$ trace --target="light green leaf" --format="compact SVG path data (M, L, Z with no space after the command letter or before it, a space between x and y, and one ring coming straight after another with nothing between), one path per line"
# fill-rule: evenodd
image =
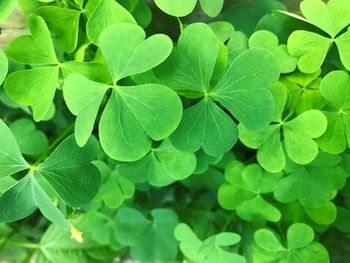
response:
M26 64L58 64L54 48L49 31L46 25L44 20L39 16L30 16L28 19L28 26L30 30L31 35L20 36L13 40L8 46L6 50L6 53L8 57L19 63Z
M305 224L300 223L296 223L292 225L288 229L287 233L288 247L290 249L296 249L304 247L308 245L314 240L315 236L312 228L309 226Z
M37 9L37 14L42 17L45 21L50 32L53 37L57 39L58 42L65 51L71 54L75 49L77 45L78 39L79 25L81 12L77 10L52 6L45 6Z
M5 89L8 96L13 100L19 103L24 105L31 106L33 110L33 116L35 121L39 121L43 119L49 110L55 94L56 86L58 82L58 78L59 68L55 66L54 67L50 66L51 67L46 67L34 68L27 70L22 70L11 73L5 80Z
M199 0L202 9L208 16L213 17L215 17L219 15L223 6L224 2L224 0Z
M253 48L242 53L231 65L223 77L214 89L211 96L222 104L244 125L249 129L260 129L267 126L271 122L273 111L273 99L269 89L278 80L280 72L279 63L273 54L268 50L260 48Z
M316 223L322 225L329 225L333 223L337 218L337 209L336 205L332 202L328 202L325 206L318 208L314 209L306 208L304 209L309 218L310 218Z
M43 176L46 181L50 184L57 193L61 199L65 201L69 205L76 207L89 203L95 196L100 186L100 175L98 170L91 162L96 158L98 147L96 140L90 139L86 146L82 148L78 147L75 142L74 137L70 136L61 143L45 162L39 165L35 171L39 176Z
M152 221L148 220L137 210L130 208L123 208L118 211L116 218L117 219L116 232L116 236L118 241L122 244L130 247L132 257L138 260L145 261L152 261L156 259L166 261L170 261L175 259L177 252L177 243L173 235L174 228L178 222L177 216L173 211L166 209L154 209L151 211Z
M197 0L180 0L176 1L168 0L155 0L155 4L164 12L170 15L178 17L182 17L187 15L191 13L195 7Z
M16 4L17 0L0 0L0 22L2 22L10 15Z
M0 50L0 85L2 84L7 74L8 70L8 60L5 54L1 48Z
M335 39L335 42L339 52L340 59L342 63L345 67L346 69L350 69L350 56L348 52L350 45L350 32L348 29L346 32Z
M10 130L2 120L0 120L0 138L2 138L0 142L0 180L6 177L28 168L29 166L22 156L20 149L17 143L15 138Z
M109 26L119 23L125 23L136 24L136 22L132 15L123 7L117 2L113 0L105 0L100 2L90 16L87 22L87 36L94 44L98 44L100 35L103 31L105 29Z
M254 234L254 239L257 245L263 249L267 251L276 252L280 252L285 250L285 248L281 245L280 240L278 240L275 234L271 231L267 229L258 229Z
M118 173L136 183L142 183L148 181L151 185L158 186L164 186L172 183L177 180L182 180L189 176L194 172L196 165L196 158L193 152L182 152L173 147L170 142L166 140L156 149L152 149L151 152L138 161L131 163L122 164L117 167Z
M36 156L44 152L49 145L48 140L45 134L41 131L37 130L35 124L31 120L27 119L19 119L12 123L9 127L17 141L18 144L23 154Z
M208 24L217 37L220 41L225 42L230 39L232 35L235 31L234 32L234 27L229 22L223 21L216 21Z
M223 110L218 107L210 98L203 98L200 102L184 111L184 115L179 126L171 136L170 139L174 146L183 151L195 152L201 148L208 154L214 156L218 156L223 154L229 150L235 143L237 141L238 133L236 126Z

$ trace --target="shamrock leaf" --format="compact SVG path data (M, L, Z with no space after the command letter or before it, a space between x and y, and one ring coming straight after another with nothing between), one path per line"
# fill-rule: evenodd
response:
M90 16L87 22L86 29L88 38L95 44L98 44L99 40L99 37L103 30L112 25L118 23L127 23L136 24L134 17L121 5L117 2L113 0L102 0L104 1L99 1L99 3L94 10Z
M277 36L270 32L271 31L261 30L262 31L257 31L250 36L248 43L250 48L254 47L258 47L265 48L271 51L277 58L280 64L281 73L289 73L294 71L296 67L297 62L297 58L292 56L288 53L286 45L279 45Z
M273 123L266 128L254 131L249 130L242 124L238 125L239 131L239 138L243 144L250 148L258 149L257 155L257 159L260 165L269 172L279 172L285 167L285 156L282 141L285 148L285 152L292 161L299 164L307 164L316 158L318 151L317 143L313 139L321 136L326 131L327 125L327 119L321 111L315 110L306 111L297 116L293 120L288 120L289 116L285 119L282 119L282 114L287 98L287 93L284 85L279 84L272 87L276 102L276 110Z
M42 153L47 149L49 145L48 140L46 136L43 132L37 130L35 124L31 120L27 119L19 119L11 124L9 127L11 130L23 154L28 155L36 156Z
M70 74L66 79L63 90L65 100L72 113L77 116L75 134L78 145L83 146L91 134L100 105L107 91L113 90L103 111L99 125L99 135L102 148L111 158L122 161L135 161L144 156L151 148L151 139L161 140L169 136L175 129L180 121L182 113L181 101L174 91L163 85L155 84L149 84L134 86L119 86L118 80L134 74L144 72L161 63L171 53L172 43L167 36L160 34L152 36L145 40L145 33L141 27L132 24L120 23L111 26L104 30L100 37L99 44L108 66L113 84L109 85L93 81L79 74ZM125 39L128 39L128 45L124 44Z
M246 262L245 258L240 255L222 248L234 245L238 243L241 239L239 235L235 233L226 232L222 232L216 235L209 237L203 241L199 239L189 226L183 223L181 223L176 226L174 233L176 239L180 241L180 248L183 253L191 262L198 263L208 263L212 262L223 263L242 263Z
M299 165L288 162L285 171L285 177L282 177L276 184L274 190L274 195L277 200L284 203L289 203L298 200L303 207L314 209L322 207L326 205L328 201L334 198L334 192L344 187L346 176L344 170L339 165L341 158L336 155L332 155L320 152L316 159L307 165Z
M268 88L279 78L279 65L273 54L265 49L255 48L244 52L233 62L216 86L212 88L210 83L218 56L218 40L210 27L202 23L188 25L180 36L177 47L167 61L154 71L159 79L188 98L202 98L199 102L185 110L182 120L179 126L170 138L175 147L181 150L194 152L202 148L207 154L215 156L224 154L233 146L237 139L237 128L231 118L220 108L219 103L224 107L236 118L250 129L256 129L264 127L271 121L273 109L272 97Z
M254 239L258 249L253 253L254 261L264 263L272 262L281 263L289 262L302 263L310 263L314 262L327 263L329 262L329 256L326 249L319 243L314 241L314 233L311 227L302 223L295 223L288 228L287 233L287 244L284 246L274 233L268 229L259 229L254 234Z
M61 63L57 60L54 48L49 31L43 19L38 16L30 16L28 20L28 26L31 32L31 35L20 36L10 43L6 50L8 57L19 63L25 64L29 64L34 67L27 70L20 70L12 73L5 79L5 89L8 96L14 101L24 105L31 106L33 110L33 116L35 121L39 121L44 119L50 109L58 84L60 70L64 73L68 71L81 72L82 74L95 76L94 72L103 72L103 66L97 63L87 63L71 62Z
M66 229L68 225L58 208L54 205L44 189L53 189L61 199L71 206L79 206L90 202L98 190L100 179L98 171L90 162L96 157L96 141L90 140L89 144L84 148L80 148L75 144L72 136L63 141L49 157L47 160L36 167L31 166L26 162L21 154L19 147L14 137L8 127L0 120L0 131L1 137L6 139L1 141L0 161L1 180L20 171L29 170L28 174L7 189L0 197L0 222L10 222L19 220L30 215L38 208L46 218Z
M134 183L121 175L117 171L113 171L104 163L100 161L94 163L99 169L102 176L102 181L100 189L95 198L98 202L103 200L106 206L112 208L117 208L121 206L125 199L130 199L134 195L135 187Z
M2 84L7 74L8 70L8 61L6 56L4 52L0 48L0 85Z
M300 2L300 8L302 13L308 22L314 25L329 35L328 38L317 33L301 30L294 31L290 36L287 44L289 53L293 56L299 57L298 62L298 66L299 70L305 73L312 73L318 70L323 63L330 47L335 43L338 49L341 62L349 71L350 67L350 57L347 53L347 49L349 45L349 37L350 31L346 31L345 33L341 33L344 28L350 24L350 7L347 0L329 0L327 4L320 0L308 0Z
M188 152L183 152L178 150L166 139L158 148L152 149L148 154L138 161L122 164L117 167L118 173L136 183L148 182L152 185L157 186L164 186L172 183L178 180L182 180L188 177L194 172L196 165L196 158L194 153Z
M318 143L321 149L327 152L335 154L343 152L348 147L350 147L350 79L348 73L341 71L332 71L323 78L321 83L320 90L322 95L330 104L330 106L323 109L328 121L328 126L326 132L318 139Z
M139 211L132 208L125 208L127 207L119 209L116 218L117 222L116 229L116 236L118 241L125 246L130 246L132 257L141 261L152 261L155 259L166 261L170 261L175 259L177 252L177 243L173 235L174 229L178 222L177 215L171 210L159 208L151 210L152 220L147 220Z
M155 0L155 4L164 12L170 15L178 17L182 17L187 15L191 13L194 9L196 5L197 1L198 0L180 0L176 1L168 0ZM218 16L223 6L224 1L222 0L199 0L200 4L201 7L206 14L211 17L215 17Z
M281 174L272 174L264 171L256 164L252 164L245 167L240 161L233 161L225 168L225 174L226 182L220 186L218 194L218 201L223 208L230 210L236 210L238 215L245 220L253 221L260 220L267 220L275 222L279 221L281 217L281 214L277 208L272 205L262 197L263 194L272 192Z
M294 109L296 114L300 114L305 111L313 109L321 109L328 103L322 96L319 87L320 87L321 79L319 76L322 70L319 70L314 73L310 74L305 74L298 71L288 75L284 77L281 81L287 88L291 96L290 100L288 107L292 112Z

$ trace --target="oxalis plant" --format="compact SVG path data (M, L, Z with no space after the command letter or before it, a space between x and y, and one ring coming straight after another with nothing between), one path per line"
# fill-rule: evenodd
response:
M306 0L294 2L294 13L289 12L282 1L270 0L246 1L196 0L0 0L0 21L5 21L16 5L26 14L28 33L12 40L0 54L0 262L103 263L101 262L226 263L306 263L350 262L350 186L347 182L350 172L350 30L350 0Z

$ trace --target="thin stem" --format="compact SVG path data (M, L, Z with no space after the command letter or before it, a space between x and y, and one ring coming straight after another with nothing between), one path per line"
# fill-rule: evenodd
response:
M234 212L230 214L227 218L221 230L221 232L225 232L228 228L230 224L234 218L235 216L235 212Z
M24 242L19 242L12 240L9 239L4 242L7 242L9 244L19 247L31 249L40 249L41 247L41 245L39 244Z
M47 157L49 153L51 153L54 148L64 139L65 139L67 135L71 132L74 126L75 122L73 122L53 141L49 147L37 160L34 164L33 166L35 167L39 164Z

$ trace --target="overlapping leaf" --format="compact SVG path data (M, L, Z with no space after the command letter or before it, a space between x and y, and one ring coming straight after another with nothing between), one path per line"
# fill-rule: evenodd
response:
M16 221L28 216L38 208L46 218L63 227L69 227L63 215L54 204L44 189L48 187L54 190L63 201L72 206L79 206L88 203L95 195L99 187L100 177L98 170L90 163L96 156L96 141L91 140L86 147L80 148L75 144L72 136L61 143L45 162L36 167L32 167L26 162L22 156L18 145L14 137L8 127L0 120L1 145L0 166L1 178L5 178L18 172L24 170L29 170L28 174L10 187L0 197L0 221L5 222Z
M250 131L242 124L239 125L239 137L243 144L250 148L258 149L257 156L257 160L262 167L268 171L273 172L279 172L285 167L285 152L292 161L299 164L307 164L316 158L318 151L318 145L313 139L321 136L327 130L327 120L324 114L318 110L310 110L302 113L291 120L287 119L283 119L282 115L287 98L287 93L284 85L280 84L274 86L273 91L276 103L274 122L266 128L255 131Z
M67 77L64 86L64 98L71 112L77 116L75 134L78 145L83 146L91 134L100 105L107 91L113 90L103 111L99 125L99 132L100 142L104 151L112 158L123 161L135 161L144 156L151 148L151 139L162 140L171 134L178 125L182 114L181 102L176 93L164 85L154 84L149 84L134 86L120 86L118 82L121 79L131 75L144 72L161 63L171 53L172 43L167 36L160 34L152 36L145 40L145 33L140 26L124 23L120 23L109 27L100 35L99 45L107 63L113 84L107 85L93 81L79 74L72 74ZM125 39L128 39L128 45L124 45Z
M8 61L6 56L3 50L0 49L0 85L2 84L7 74L8 70Z
M299 57L298 64L299 70L305 73L312 73L318 70L322 65L331 46L335 43L339 52L340 59L345 68L350 69L350 57L348 54L347 50L350 44L349 37L350 31L347 30L345 33L341 33L343 29L347 27L350 23L350 5L348 0L330 0L327 4L320 0L307 0L301 2L300 7L302 13L308 22L314 25L329 35L329 37L326 37L317 33L301 30L294 31L290 36L288 40L288 50L291 55ZM303 17L299 17L299 19L305 20ZM298 17L292 14L293 17Z
M238 215L245 220L253 221L266 220L275 222L280 220L281 214L279 210L263 198L263 194L273 192L275 186L282 174L273 174L265 172L256 164L252 164L245 167L240 161L234 161L228 165L225 170L225 177L227 182L220 186L218 194L218 201L223 208L230 210L236 210Z
M310 263L314 262L327 263L329 262L329 256L327 250L319 243L314 241L314 233L311 227L302 223L295 223L288 228L287 233L287 244L284 246L276 235L270 229L260 229L255 232L254 239L259 249L254 254L254 261L263 263L272 262L280 263L293 262L298 263L296 262Z
M166 261L170 261L175 259L177 252L177 243L174 237L173 232L175 227L178 223L177 215L173 211L161 208L151 210L152 220L148 220L142 213L135 209L129 208L121 208L118 212L116 218L117 222L116 229L116 236L118 241L122 244L130 247L132 257L143 262L148 261L152 261L156 259Z
M229 251L225 248L237 244L241 239L239 235L235 233L227 232L222 232L216 235L209 237L203 241L199 239L189 226L183 223L181 223L176 226L174 233L176 239L180 241L180 248L183 253L191 262L198 263L209 263L213 262L222 263L242 263L246 262L244 257L232 251Z
M207 154L215 156L225 153L233 146L237 139L237 129L235 124L229 116L221 109L219 105L223 106L236 118L250 129L258 129L267 126L272 119L273 101L269 88L279 78L279 65L277 60L271 52L265 49L258 48L250 49L243 53L232 63L216 86L211 88L210 83L218 57L219 48L216 36L206 24L196 23L186 27L179 38L178 45L166 62L159 67L155 72L158 78L184 96L191 98L200 98L199 102L185 110L181 123L170 139L174 146L184 151L196 151L202 148Z

